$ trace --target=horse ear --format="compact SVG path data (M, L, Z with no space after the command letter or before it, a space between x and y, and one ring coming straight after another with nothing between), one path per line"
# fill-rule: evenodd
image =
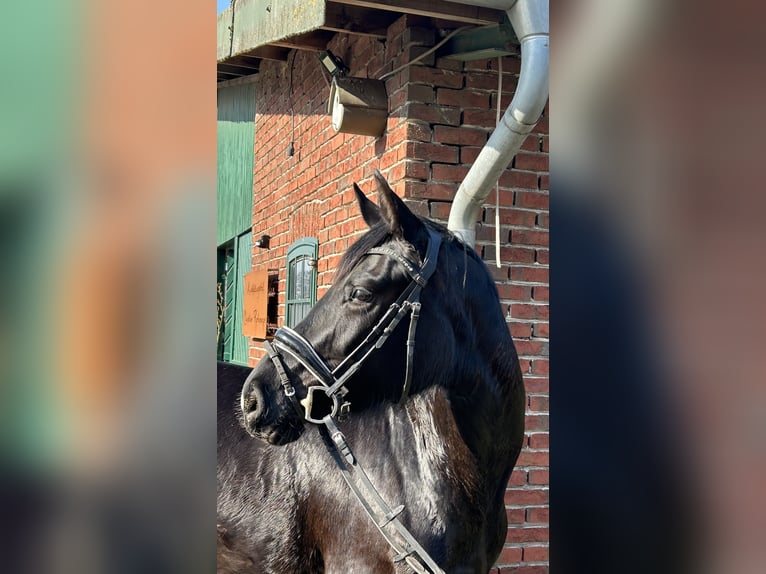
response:
M395 194L382 174L376 169L374 174L378 184L379 205L382 217L388 225L393 235L403 238L409 242L414 244L424 227L422 222L415 216L401 199Z
M382 221L382 218L378 206L376 205L367 198L357 184L355 182L353 185L354 190L361 214L367 225L371 228Z

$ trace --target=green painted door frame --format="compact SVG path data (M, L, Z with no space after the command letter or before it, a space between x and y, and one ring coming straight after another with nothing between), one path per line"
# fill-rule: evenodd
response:
M252 239L252 232L247 232L226 245L218 249L218 268L223 304L221 325L219 329L219 335L217 355L219 360L238 364L247 365L248 361L249 339L242 334L244 289L244 277L251 269Z
M217 346L218 360L247 365L249 340L242 335L244 275L251 270L252 242L253 175L255 134L255 82L218 88L217 139L217 243L218 260L217 279L221 286L222 311Z

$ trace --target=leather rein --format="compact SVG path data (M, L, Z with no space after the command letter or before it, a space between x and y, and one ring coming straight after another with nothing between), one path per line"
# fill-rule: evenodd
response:
M435 270L441 243L441 235L428 228L429 238L426 256L421 267L392 249L383 246L370 249L365 255L378 254L392 257L404 267L411 279L409 284L362 341L340 364L333 369L307 339L289 327L281 327L276 331L273 341L264 343L265 348L277 371L283 390L299 417L318 426L320 433L343 477L372 521L388 543L395 551L394 563L404 562L419 574L445 574L397 517L404 509L403 505L393 508L383 499L354 455L345 437L336 424L336 419L341 422L349 415L351 405L345 398L348 391L346 384L372 353L383 346L405 315L411 314L406 344L406 365L405 376L399 403L408 398L412 381L415 339L420 310L420 294ZM295 395L295 388L287 374L283 360L283 354L289 355L304 367L319 384L306 387L306 397L299 402ZM314 413L320 398L327 413ZM395 531L403 541L396 537L389 527Z

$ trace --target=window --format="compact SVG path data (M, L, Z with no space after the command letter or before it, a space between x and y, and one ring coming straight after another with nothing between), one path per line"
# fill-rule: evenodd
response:
M316 301L316 264L318 253L318 241L313 238L303 238L292 244L288 249L287 264L286 326L293 327L298 324L308 313Z

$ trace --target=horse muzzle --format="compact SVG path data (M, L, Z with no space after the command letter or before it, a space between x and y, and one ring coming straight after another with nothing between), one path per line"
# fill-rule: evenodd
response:
M298 439L302 434L304 427L303 422L294 415L289 405L279 404L284 402L279 393L272 393L255 375L259 369L255 369L244 383L240 399L243 426L250 435L274 445L283 445Z

